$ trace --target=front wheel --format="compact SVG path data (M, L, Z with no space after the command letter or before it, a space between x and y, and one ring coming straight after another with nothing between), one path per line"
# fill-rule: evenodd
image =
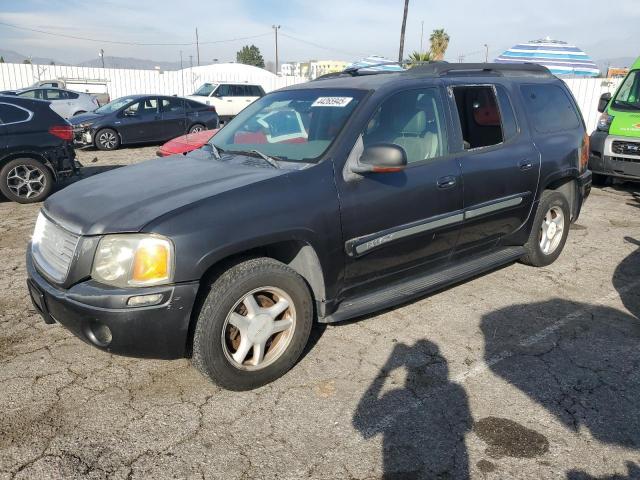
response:
M98 149L108 151L117 149L120 145L120 139L117 132L114 130L109 128L105 128L98 131L95 136L95 145Z
M311 295L304 279L288 266L270 258L258 258L243 262L227 270L212 285L200 310L194 333L192 362L201 372L223 388L240 391L253 389L273 381L286 373L298 360L308 340L312 324L313 312Z
M528 241L524 246L527 252L521 259L523 263L537 267L549 265L557 259L562 251L566 242L570 225L570 208L567 200L564 195L556 191L547 190L542 194Z
M47 198L53 189L54 179L52 172L41 162L31 158L19 158L8 162L0 171L0 192L11 201L24 204L39 202Z

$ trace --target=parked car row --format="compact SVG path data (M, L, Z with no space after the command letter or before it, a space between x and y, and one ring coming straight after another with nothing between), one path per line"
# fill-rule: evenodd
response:
M91 95L57 88L28 88L17 90L11 90L0 92L3 95L11 95L23 98L29 98L49 101L53 110L64 118L69 118L84 113L92 111L99 107L99 103L95 97Z

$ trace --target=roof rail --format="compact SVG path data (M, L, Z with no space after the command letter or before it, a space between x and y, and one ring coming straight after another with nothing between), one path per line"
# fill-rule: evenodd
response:
M486 73L501 75L517 75L552 76L551 72L545 67L537 64L529 63L519 63L515 64L507 63L455 63L438 62L417 66L407 71L410 74L439 76L461 74Z

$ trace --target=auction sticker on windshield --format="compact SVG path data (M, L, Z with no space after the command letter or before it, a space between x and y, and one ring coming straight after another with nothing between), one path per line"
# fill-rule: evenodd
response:
M344 107L350 103L353 97L319 97L313 102L312 107Z

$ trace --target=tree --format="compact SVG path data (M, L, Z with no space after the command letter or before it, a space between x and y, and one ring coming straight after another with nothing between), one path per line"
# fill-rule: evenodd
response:
M398 62L402 64L403 58L404 46L405 36L406 24L408 12L408 8L409 0L405 0L404 5L403 22L402 20L399 53L399 57Z
M30 64L32 63L31 60L27 59L26 59L21 63L26 64Z
M241 50L237 52L236 57L238 63L256 66L256 67L263 68L265 67L265 63L263 58L260 52L259 48L254 45L249 46L244 45Z
M420 64L429 62L431 60L431 56L430 52L423 52L415 51L409 55L408 62L410 68L420 65Z
M3 57L4 56L0 56L0 63L5 63L5 61Z
M443 60L450 40L449 36L444 29L437 29L432 32L430 37L431 47L430 52L432 60L437 61Z

